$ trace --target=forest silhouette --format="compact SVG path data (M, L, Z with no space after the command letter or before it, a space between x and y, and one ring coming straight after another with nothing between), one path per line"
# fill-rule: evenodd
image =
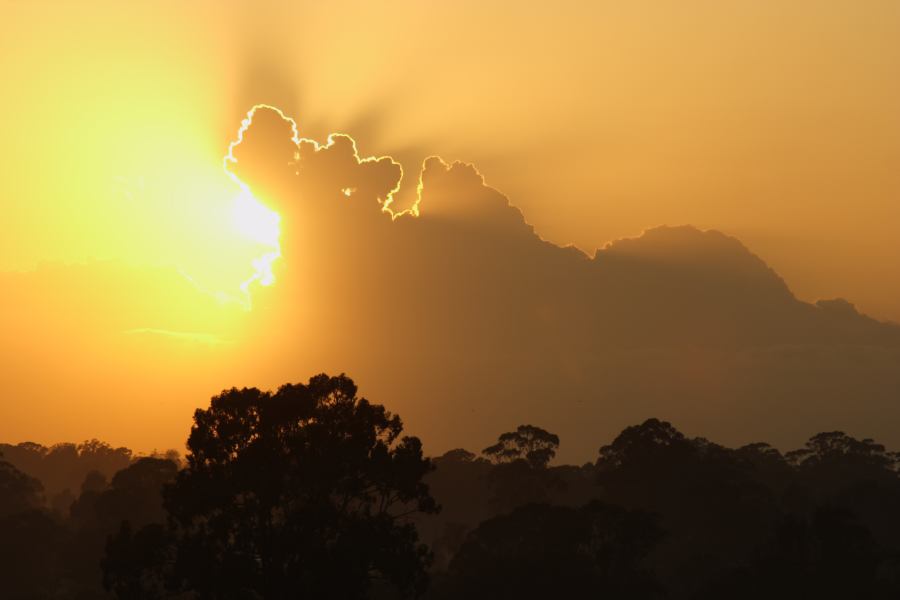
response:
M896 598L900 592L900 456L870 439L856 439L839 431L817 433L802 447L784 454L763 442L732 448L683 434L670 423L653 419L628 427L609 442L597 439L597 460L579 466L553 463L564 438L529 423L503 433L479 454L460 448L432 458L424 455L420 439L404 435L400 416L359 396L351 378L321 374L302 384L287 384L271 393L254 388L227 389L195 412L184 458L174 451L143 456L96 441L47 447L32 443L0 445L0 597L26 599L461 598L710 598Z

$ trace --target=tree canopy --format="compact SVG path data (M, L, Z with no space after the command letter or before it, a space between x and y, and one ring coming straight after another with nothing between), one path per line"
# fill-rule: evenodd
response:
M357 397L357 386L346 376L317 375L306 384L285 385L273 393L251 388L228 390L213 398L209 408L197 410L188 443L187 466L165 491L165 506L170 518L169 540L175 557L173 570L160 574L172 589L197 592L202 598L242 598L254 593L268 599L307 597L364 598L375 585L388 585L407 597L422 591L429 554L408 517L417 512L433 513L438 509L422 478L433 468L416 437L401 437L402 421L383 407ZM134 584L133 574L125 565L107 564L107 581L112 588L127 589ZM140 544L163 539L158 533L123 531L110 547L127 554L128 539ZM136 554L161 556L165 553L144 551Z
M497 443L486 448L481 452L497 463L512 462L518 460L525 460L530 466L538 468L546 467L555 455L560 443L559 437L539 427L531 425L521 425L514 431L501 434Z
M43 486L38 480L21 471L8 462L0 459L0 517L11 515L38 507L43 503Z

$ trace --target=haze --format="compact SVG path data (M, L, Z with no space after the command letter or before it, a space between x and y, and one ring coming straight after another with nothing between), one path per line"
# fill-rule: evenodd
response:
M821 429L834 426L897 443L880 414L898 394L897 329L865 318L844 303L802 304L841 296L878 321L900 321L900 170L900 5L891 1L741 2L555 3L547 8L496 2L276 3L120 3L6 2L0 22L2 158L0 262L4 335L0 440L49 442L97 437L143 449L182 445L193 408L231 384L270 387L324 370L349 372L372 398L393 407L439 451L466 442L477 448L505 428L538 416L571 444L560 455L583 460L595 454L596 439L577 439L580 418L611 433L640 417L661 416L737 443L763 438L787 444L806 438L791 422ZM244 177L260 201L282 216L283 257L277 261L275 285L243 295L240 286L255 275L252 262L272 246L234 225L233 203L240 191L222 172L222 159L249 109L260 102L275 106L297 121L300 136L324 142L332 131L351 135L362 157L391 156L405 171L393 208L411 207L423 159L439 155L422 196L421 218L387 219L378 209L398 180L390 159L379 173L364 171L338 143L339 164L321 164L300 184L270 156L291 139L279 117L239 164L259 166ZM590 256L613 241L606 253L628 259L595 277ZM354 189L341 214L319 206ZM713 318L703 307L711 288L724 310ZM677 290L686 290L681 309L659 313ZM533 297L508 313L510 289ZM590 337L606 340L597 348L579 334L590 314ZM643 290L630 287L634 272L655 283ZM859 393L866 397L849 410L841 399ZM786 410L780 423L767 422L767 410ZM479 423L463 435L459 429L473 413ZM629 270L634 262L651 262L648 272Z

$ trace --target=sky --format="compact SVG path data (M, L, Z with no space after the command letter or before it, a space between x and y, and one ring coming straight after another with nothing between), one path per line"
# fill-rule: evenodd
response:
M329 132L348 133L368 156L391 156L404 170L393 206L400 210L415 202L419 167L431 155L474 164L487 184L508 198L539 237L560 246L573 244L587 253L661 225L691 225L735 236L779 275L796 298L809 302L841 296L875 319L900 321L900 168L900 5L893 1L582 2L565 0L548 5L488 1L430 2L78 2L37 0L0 3L1 130L0 261L9 323L13 314L57 316L59 324L42 319L19 335L41 340L29 353L6 341L20 368L7 374L4 394L29 401L7 411L0 438L90 438L98 415L122 414L95 428L118 442L145 446L175 443L167 422L191 403L180 399L144 418L145 427L122 428L134 404L161 397L157 388L141 388L125 364L107 391L86 400L83 420L52 419L80 376L93 381L67 346L51 361L41 347L64 328L73 347L94 346L104 361L127 345L196 403L227 384L224 365L242 364L242 344L260 318L259 302L240 288L260 271L252 262L277 248L270 211L285 212L275 196L255 198L269 207L241 207L241 188L222 171L222 161L248 110L258 102L277 106L296 121L300 136L325 142ZM178 360L160 358L162 339L187 335ZM290 374L247 370L244 381L275 385ZM69 366L38 386L41 370L57 360ZM430 215L452 219L452 204L435 202ZM293 289L277 279L263 298ZM385 376L372 384L379 392L392 393ZM191 295L198 290L215 299L214 308ZM124 406L109 399L124 394L134 399ZM120 335L107 345L99 329Z

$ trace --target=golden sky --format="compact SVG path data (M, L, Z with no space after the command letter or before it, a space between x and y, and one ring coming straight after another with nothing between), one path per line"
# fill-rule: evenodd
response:
M900 168L900 5L893 0L556 2L551 5L487 1L287 2L37 2L3 1L0 23L0 77L3 82L0 200L6 232L0 239L0 269L27 269L44 260L80 261L95 258L161 263L179 261L205 271L219 269L212 257L229 244L208 220L223 195L215 183L220 157L241 116L255 102L275 103L297 118L305 135L319 139L333 131L344 131L364 140L373 154L390 154L414 166L430 153L476 163L492 185L505 192L545 238L590 249L654 225L688 223L734 233L771 263L802 298L845 296L879 317L900 320Z
M364 155L392 155L406 170L397 205L412 202L419 165L430 154L475 163L488 184L504 193L543 239L589 251L656 226L689 224L733 234L776 270L801 300L844 297L878 319L900 320L900 3L893 0L559 1L548 4L480 1L289 2L285 1L95 2L1 0L0 5L0 161L1 271L32 271L45 263L81 264L99 260L135 268L173 267L202 290L240 299L240 285L255 273L250 261L271 248L234 208L240 191L222 172L222 159L248 109L258 102L276 105L298 121L301 136L324 141L330 132L348 132L364 147ZM235 339L246 324L240 308L210 314L184 303L170 310L185 332ZM141 291L117 290L116 300L151 315L180 293L161 278ZM39 418L33 414L0 437L18 436ZM55 433L75 436L62 426Z

